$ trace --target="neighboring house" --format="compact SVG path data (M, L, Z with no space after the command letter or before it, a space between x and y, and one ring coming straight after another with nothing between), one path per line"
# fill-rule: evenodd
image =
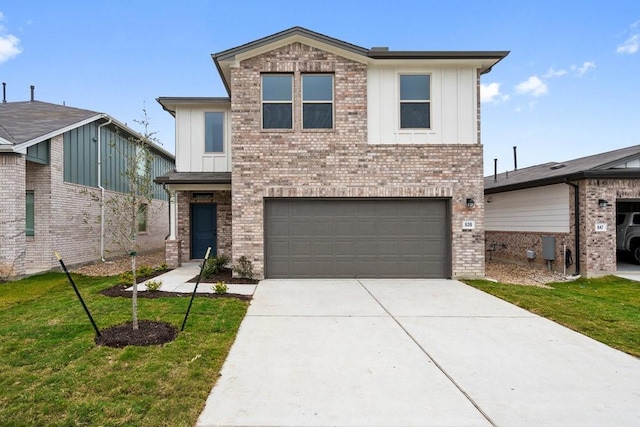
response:
M109 238L109 229L102 236L100 224L102 194L98 187L105 187L105 198L117 191L125 191L127 186L122 174L127 158L115 146L126 147L130 138L140 137L136 132L105 114L37 101L26 102L2 102L0 108L0 276L20 276L32 271L47 270L60 265L53 254L57 249L68 265L83 263L115 255L116 248ZM140 246L147 250L164 248L164 238L168 233L168 196L161 186L154 184L154 200L151 207L140 214ZM154 177L174 168L174 156L155 144L151 149L153 155L152 172ZM99 166L98 149L102 155Z
M509 52L391 51L386 48L365 49L297 26L270 36L211 55L229 95L223 98L160 97L157 101L176 118L176 171L156 179L171 191L171 235L167 243L167 263L177 266L182 260L201 259L210 245L215 253L229 254L235 263L242 255L251 260L257 277L455 277L484 275L483 150L480 139L480 78Z
M558 163L553 162L485 177L485 224L487 249L492 257L519 262L534 262L561 271L565 270L564 247L570 250L573 264L568 266L567 272L591 276L605 275L616 271L616 212L640 211L640 145ZM550 247L543 251L543 241Z

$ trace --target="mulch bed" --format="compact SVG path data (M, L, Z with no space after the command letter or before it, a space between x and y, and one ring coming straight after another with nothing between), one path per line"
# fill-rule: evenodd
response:
M202 278L200 282L203 283L212 283L223 282L227 284L256 284L260 281L255 279L241 278L237 278L233 277L231 269L227 268L222 268L218 273L214 275L207 278ZM190 283L195 283L197 280L197 276L187 281Z
M137 298L143 298L154 299L164 297L189 297L193 294L191 293L156 291L145 291L147 290L137 292ZM132 298L132 291L125 291L132 285L119 284L112 287L105 289L100 292L103 295L111 297L119 297ZM210 293L196 293L196 297L215 298L234 298L249 302L252 298L252 295L248 295L229 293L222 294Z
M233 278L231 269L224 268L216 275L200 281L203 286L211 286L212 283L216 283L222 281L228 284L256 284L260 281L253 279ZM193 293L156 291L139 291L136 297L141 298L155 299L162 297L190 297ZM131 284L118 284L114 286L106 289L99 292L103 295L111 297L121 297L132 298L132 291L126 291L126 289L131 287ZM222 294L210 293L196 293L196 297L215 298L234 298L249 302L253 296L248 295L229 293ZM136 282L141 283L149 279L153 278L170 270L155 272L148 276L136 277ZM197 276L188 281L194 284L197 280Z
M142 346L159 345L173 341L176 337L178 333L178 329L174 325L164 322L143 320L138 321L138 329L134 331L131 322L110 327L102 330L100 336L95 339L96 344L110 347L121 348L130 345Z
M139 329L133 330L132 321L101 330L101 336L95 339L96 344L117 348L121 348L130 345L144 346L161 345L174 340L178 333L177 328L169 323L144 320L138 321ZM205 286L222 281L233 284L256 284L259 280L233 278L231 269L223 269L220 274L200 282ZM191 297L192 293L153 291L137 291L137 297L152 299L164 297ZM118 284L100 292L103 296L131 298L133 293L126 290L132 284ZM253 296L230 293L221 294L211 293L196 293L196 297L213 298L233 298L249 302ZM141 283L167 271L159 271L148 276L136 277L137 283ZM197 277L190 281L197 281Z

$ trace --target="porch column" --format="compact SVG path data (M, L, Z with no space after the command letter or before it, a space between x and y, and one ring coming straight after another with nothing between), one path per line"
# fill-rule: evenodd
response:
M170 222L170 235L168 240L176 240L177 232L177 204L176 191L169 188L169 200Z
M169 188L169 203L170 221L169 228L170 234L168 238L165 242L165 261L169 268L177 268L181 266L181 240L177 239L177 226L178 220L177 216L178 212L177 205L177 196L176 191Z

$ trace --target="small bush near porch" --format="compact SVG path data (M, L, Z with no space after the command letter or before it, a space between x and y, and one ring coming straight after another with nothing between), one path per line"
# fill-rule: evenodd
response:
M570 282L549 283L549 288L498 283L482 280L465 280L466 283L541 316L545 317L610 346L640 358L640 283L613 276L608 276L589 280L584 278Z
M196 421L215 382L248 306L247 302L231 298L198 298L194 301L185 330L173 341L162 346L113 348L96 345L94 331L65 276L59 273L49 273L10 283L0 284L0 393L0 418L2 425L21 425L47 426L78 425L193 426ZM99 291L114 286L118 277L90 277L74 275L76 284L100 329L129 321L131 316L131 301L127 298L102 296ZM144 299L139 302L139 319L168 322L180 326L190 299L182 297L161 297L156 299Z

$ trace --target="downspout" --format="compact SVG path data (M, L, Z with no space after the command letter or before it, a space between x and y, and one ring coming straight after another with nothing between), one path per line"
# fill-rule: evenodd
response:
M108 121L102 124L98 125L97 132L97 165L98 183L98 187L101 192L101 212L100 216L101 220L100 243L100 255L103 262L105 261L104 250L104 245L105 211L104 207L105 189L102 185L101 172L101 165L102 161L101 156L101 128L108 125L112 123L112 119L108 117ZM103 116L103 118L107 118L107 116Z
M580 223L579 218L580 214L579 195L579 186L573 183L566 181L565 183L570 186L574 188L574 217L575 239L575 264L576 266L574 275L576 276L580 274L580 232L579 225Z

